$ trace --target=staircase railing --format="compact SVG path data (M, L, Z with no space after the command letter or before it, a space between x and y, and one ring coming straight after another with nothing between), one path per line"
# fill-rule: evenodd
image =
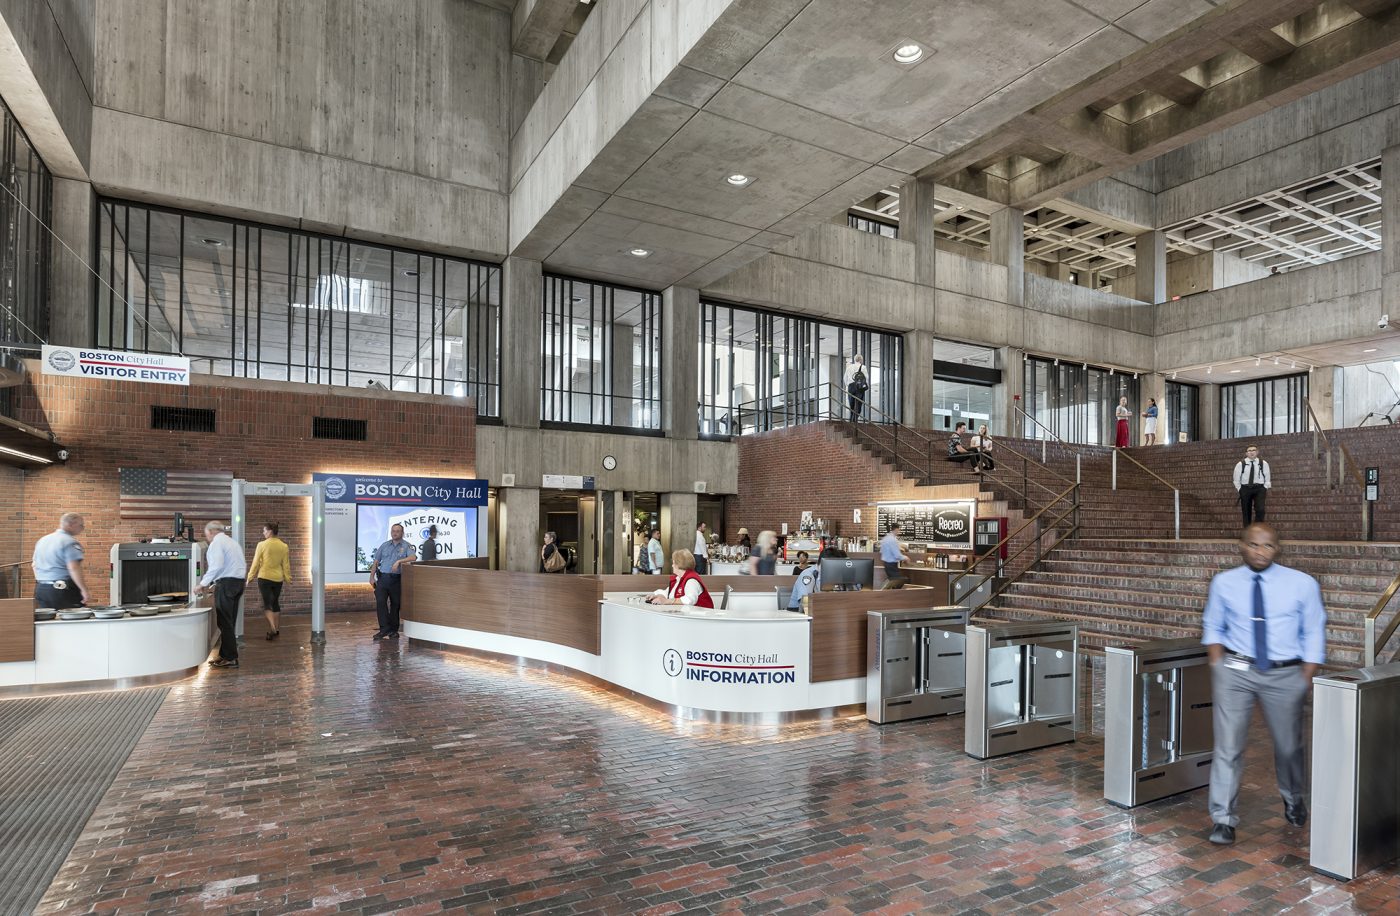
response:
M1008 548L1013 539L1033 525L1037 527L1037 535L1006 556L1007 565L1033 547L1039 552L1018 571L1007 578L987 597L987 603L1002 594L1064 541L1077 533L1080 524L1079 515L1080 506L1079 493L1080 484L1073 483L1042 509L1026 520L1014 531L1004 537L991 549L979 556L949 582L949 600L955 600L957 584L970 575L987 560L999 557L1003 549ZM1048 547L1044 545L1046 529L1058 532L1057 526L1068 519L1070 524ZM1051 514L1053 508L1064 501L1067 506L1046 523L1045 517Z
M1015 412L1019 414L1024 420L1028 420L1036 427L1046 433L1048 437L1040 437L1042 448L1042 464L1048 463L1047 454L1048 443L1051 439L1062 444L1065 442L1061 437L1023 409L1017 402L1013 407Z
M1174 540L1181 540L1181 516L1180 489L1154 472L1124 450L1115 446L1112 453L1111 478L1113 490L1117 490L1118 467L1117 462L1119 454L1165 486L1172 490L1174 499Z
M1371 505L1365 498L1365 483L1364 476L1346 445L1339 437L1334 440L1323 426L1309 401L1304 402L1312 428L1314 456L1325 460L1324 474L1329 489L1344 489L1348 475L1361 493L1361 539L1371 540ZM1332 472L1334 450L1336 454L1337 473L1334 483Z
M1385 590L1364 620L1364 659L1366 668L1375 665L1378 653L1400 628L1400 612L1394 615L1378 638L1376 634L1379 619L1400 588L1400 575L1397 575Z

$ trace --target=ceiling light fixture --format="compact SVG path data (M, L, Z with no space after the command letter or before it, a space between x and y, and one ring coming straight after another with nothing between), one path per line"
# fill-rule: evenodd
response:
M751 183L753 179L749 176L739 173L734 173L727 176L726 180L731 186L742 187Z
M1372 353L1377 352L1378 348L1368 348L1361 351L1364 353Z
M1256 357L1256 362L1255 364L1257 368L1261 363L1261 359L1260 357Z
M1138 374L1139 373L1135 372L1133 374L1133 378L1134 380L1138 380Z
M630 254L635 257L642 258L648 257L653 253L652 250L638 247L630 250Z
M1297 367L1296 361L1291 361L1290 364L1291 368L1296 369Z
M1213 367L1214 366L1208 366L1206 372L1208 375L1212 373Z
M925 53L923 47L914 42L906 42L895 49L893 56L894 61L899 64L910 65L916 63L923 58Z
M47 465L53 463L51 459L14 449L8 447L0 446L0 453L22 458Z
M201 239L201 242L206 245L212 247L223 247L226 242L222 239L211 237L206 237Z
M1170 378L1171 380L1175 380L1177 378L1177 374L1174 370L1171 374Z
M1229 370L1230 374L1238 374L1242 372L1242 370L1237 368L1235 369Z
M1055 358L1053 363L1056 367L1057 366L1061 363L1060 362L1059 358Z
M406 269L402 271L402 276L409 278L415 278L419 276L419 271L412 269Z

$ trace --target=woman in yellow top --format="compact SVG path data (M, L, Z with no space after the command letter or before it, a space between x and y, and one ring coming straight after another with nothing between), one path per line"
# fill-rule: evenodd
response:
M266 635L267 640L275 640L280 634L280 594L285 583L290 581L289 548L278 536L279 524L270 520L263 527L263 540L258 543L248 575L250 581L256 577L269 629Z

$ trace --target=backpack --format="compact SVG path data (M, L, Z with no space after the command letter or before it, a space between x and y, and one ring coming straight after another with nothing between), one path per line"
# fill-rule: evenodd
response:
M555 546L554 552L547 557L544 561L544 570L548 573L553 573L561 571L566 568L567 562L560 548Z
M857 370L852 379L852 384L862 393L868 389L868 382L863 370Z

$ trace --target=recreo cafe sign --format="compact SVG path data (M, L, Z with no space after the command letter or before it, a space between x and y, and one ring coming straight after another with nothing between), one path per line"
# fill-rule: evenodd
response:
M189 386L190 362L188 358L180 356L72 348L44 345L42 349L42 369L45 374L185 386Z

